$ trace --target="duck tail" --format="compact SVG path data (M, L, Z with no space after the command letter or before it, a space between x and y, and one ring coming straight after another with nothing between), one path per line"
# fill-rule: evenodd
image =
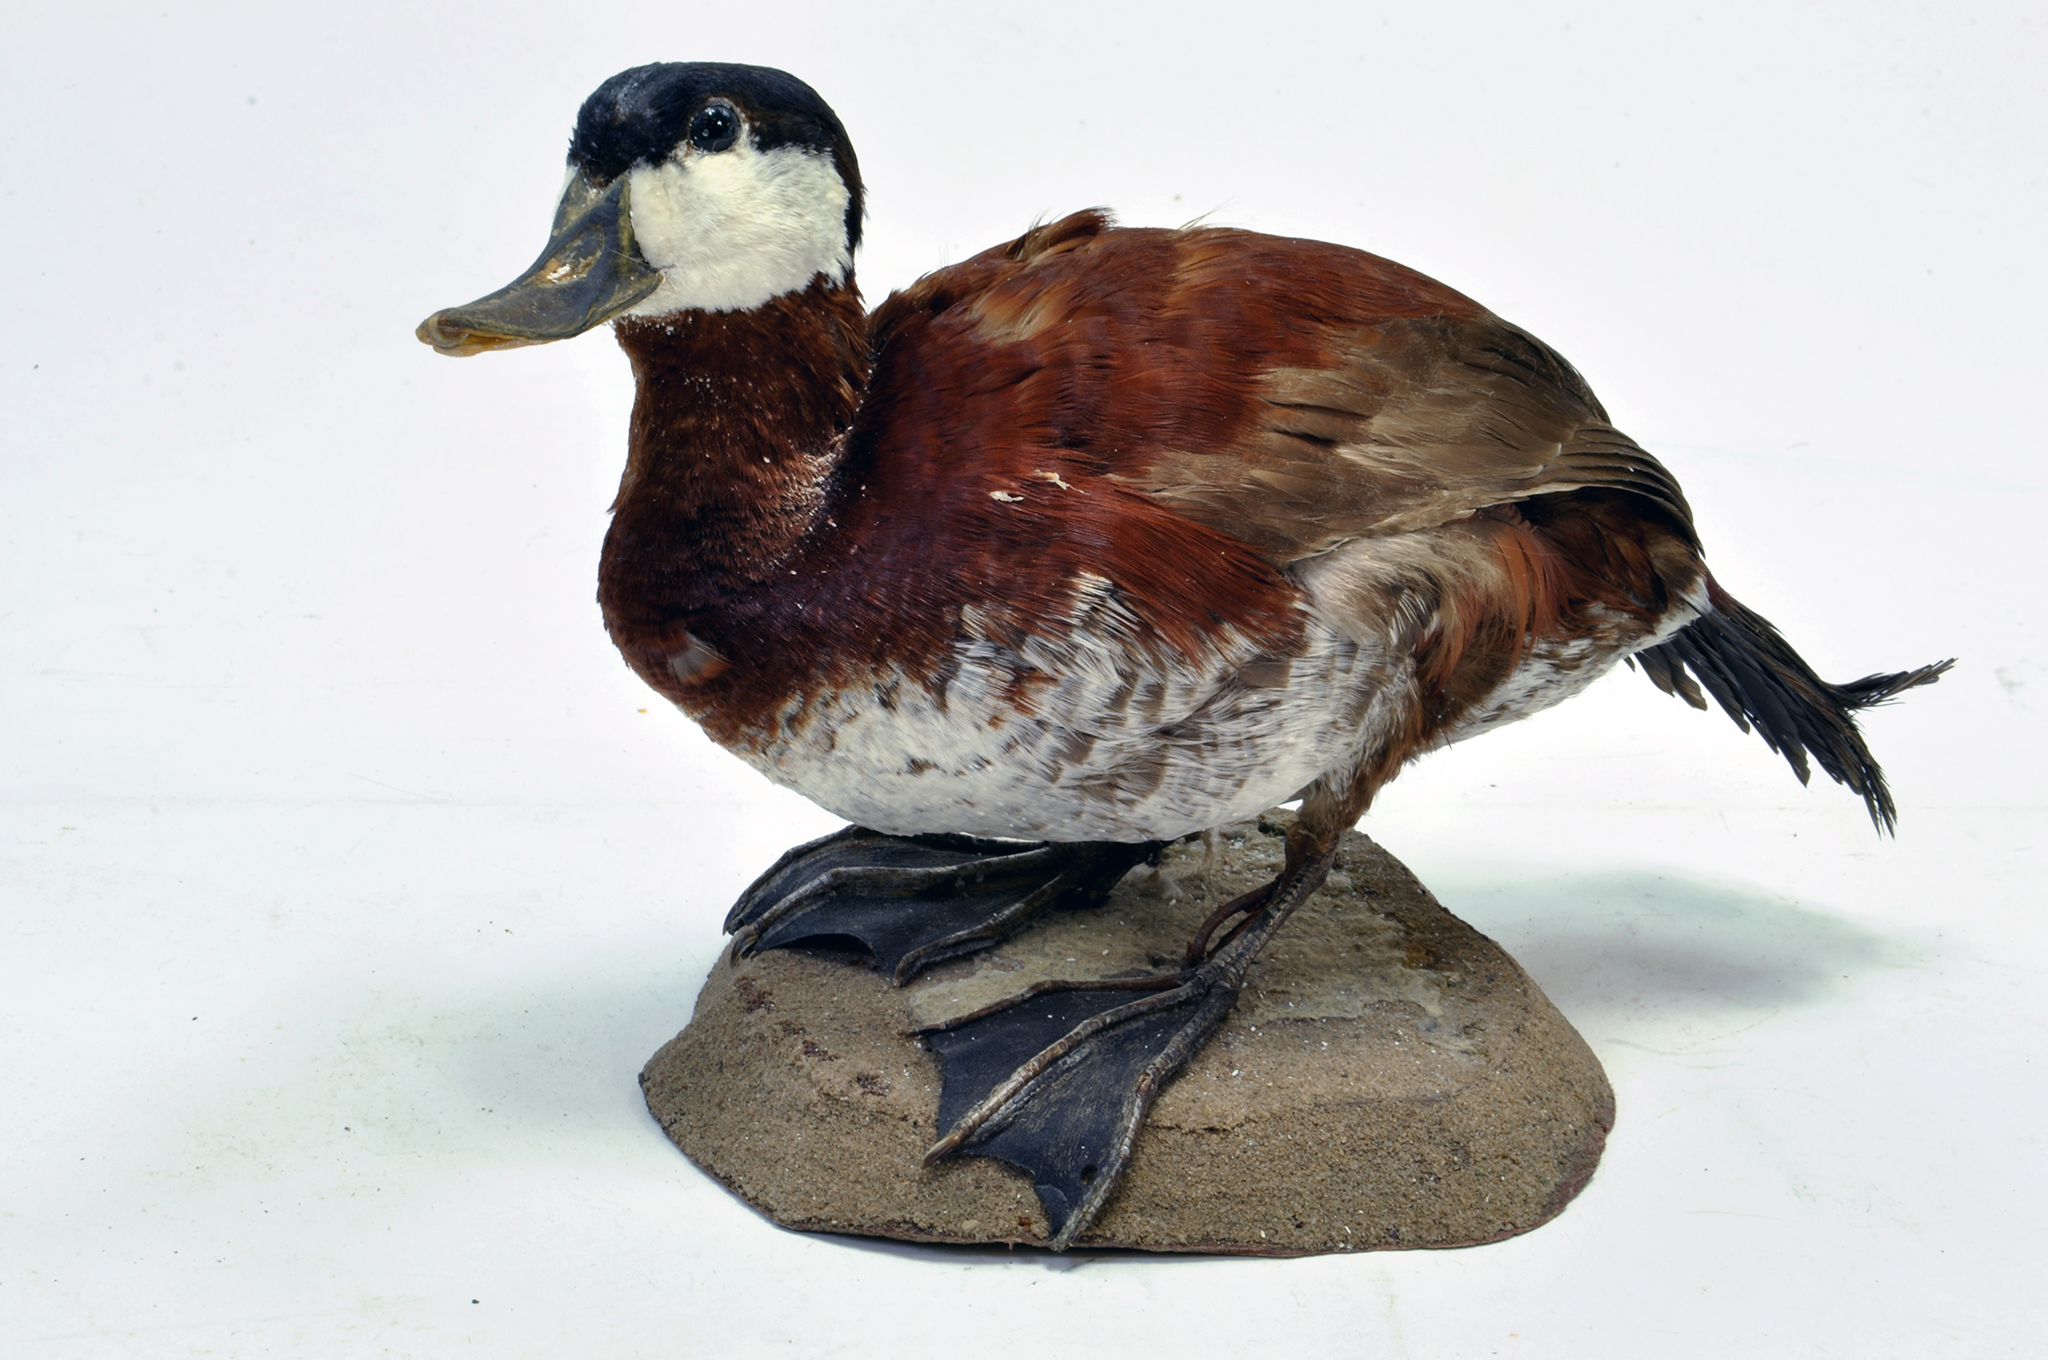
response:
M1840 685L1822 681L1769 621L1740 604L1709 579L1709 610L1665 641L1638 652L1633 658L1659 688L1704 711L1707 707L1701 684L1744 732L1754 728L1771 749L1782 754L1804 785L1810 778L1808 753L1828 775L1862 797L1874 825L1885 834L1895 831L1896 810L1880 768L1859 731L1853 714L1918 686L1933 683L1953 665L1952 659L1904 672L1874 674Z

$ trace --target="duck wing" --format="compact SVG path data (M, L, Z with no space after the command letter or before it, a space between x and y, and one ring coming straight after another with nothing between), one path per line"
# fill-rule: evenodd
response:
M1005 475L1093 489L1112 485L1253 548L1275 566L1321 554L1348 540L1421 531L1539 495L1598 488L1624 492L1696 548L1689 507L1670 472L1613 426L1579 373L1552 349L1453 290L1391 261L1342 246L1215 228L1118 230L1094 210L1051 222L891 296L871 319L880 402L866 441L872 453L917 464L925 486L974 485Z
M1255 426L1230 450L1162 450L1142 475L1151 493L1187 515L1289 558L1316 555L1350 539L1417 532L1467 518L1476 512L1542 495L1596 489L1624 491L1643 499L1697 548L1690 509L1669 470L1612 425L1577 371L1555 351L1521 330L1489 315L1470 318L1394 318L1330 330L1330 363L1269 369L1252 380L1262 408Z

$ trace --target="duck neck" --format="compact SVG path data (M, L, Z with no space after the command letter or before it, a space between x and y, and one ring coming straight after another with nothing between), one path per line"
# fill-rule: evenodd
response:
M601 561L599 600L613 633L696 622L777 575L827 512L837 466L866 384L870 360L864 312L853 279L831 284L821 275L807 288L743 312L686 311L659 318L624 318L615 324L617 339L631 360L637 387L627 459Z

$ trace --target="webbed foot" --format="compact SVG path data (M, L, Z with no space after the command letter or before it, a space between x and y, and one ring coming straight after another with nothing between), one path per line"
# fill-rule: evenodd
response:
M1155 853L1160 843L1026 843L957 835L891 836L858 827L850 827L790 851L742 893L724 922L734 937L734 956L830 936L854 937L872 952L877 967L899 985L931 964L998 943L1038 912L1053 907L1083 907L1099 902L1132 866Z
M1233 1007L1239 988L1212 968L1175 976L1105 980L1104 984L1044 984L999 1005L924 1032L925 1043L941 1058L943 1071L939 1123L950 1130L926 1155L926 1167L959 1151L997 1157L1029 1172L1053 1232L1052 1250L1064 1250L1099 1215L1128 1163L1136 1135L1157 1093L1199 1050Z
M1175 974L1036 984L1019 996L920 1032L942 1064L939 1124L946 1132L925 1156L926 1166L958 1152L998 1157L1030 1173L1053 1231L1051 1249L1064 1251L1103 1212L1130 1160L1133 1146L1154 1099L1220 1028L1236 1001L1251 963L1272 932L1323 882L1334 852L1290 837L1290 864L1271 885L1229 903L1205 921L1190 949L1191 965ZM1210 952L1209 942L1222 922L1239 913L1247 914Z

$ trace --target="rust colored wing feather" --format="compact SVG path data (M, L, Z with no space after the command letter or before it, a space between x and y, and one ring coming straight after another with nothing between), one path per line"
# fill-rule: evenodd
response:
M1533 496L1594 488L1630 492L1696 547L1689 506L1666 469L1611 425L1582 378L1558 353L1454 291L1392 262L1346 247L1211 228L1110 230L1105 216L1091 211L1048 224L893 295L872 317L880 383L909 369L926 382L930 401L883 401L867 447L905 453L923 431L941 428L949 471L1041 479L1049 472L1092 495L1121 487L1257 551L1276 566L1317 554L1349 539L1426 529Z

